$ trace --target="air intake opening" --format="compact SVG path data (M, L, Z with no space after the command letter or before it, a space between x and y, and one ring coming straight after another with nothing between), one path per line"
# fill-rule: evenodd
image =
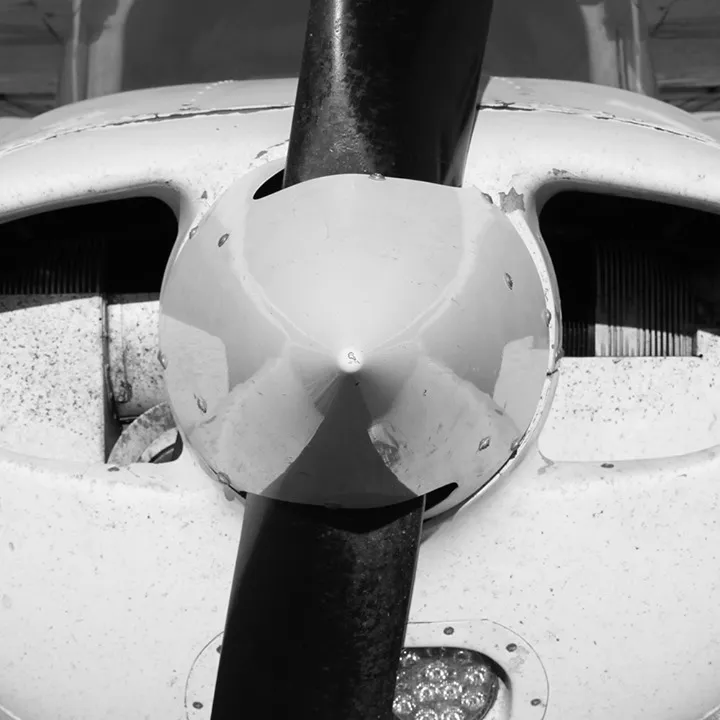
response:
M557 274L563 313L564 352L569 357L672 357L702 354L702 333L717 335L720 328L720 293L715 288L720 266L720 217L711 213L660 202L581 192L563 192L548 200L540 216L540 226Z
M38 457L96 462L105 460L123 430L135 418L166 399L161 368L157 359L157 305L165 267L177 236L178 224L173 210L162 201L151 198L133 198L52 210L0 224L0 359L4 367L0 382L0 446Z
M110 296L144 293L159 294L165 267L177 235L177 220L171 208L162 201L152 198L133 198L65 208L36 214L0 225L0 295L43 295L89 293L100 293Z
M556 272L563 315L563 357L554 402L538 442L542 453L553 460L611 462L623 460L678 456L720 444L720 386L717 382L720 364L720 215L666 203L581 192L563 192L547 202L540 215L540 226Z

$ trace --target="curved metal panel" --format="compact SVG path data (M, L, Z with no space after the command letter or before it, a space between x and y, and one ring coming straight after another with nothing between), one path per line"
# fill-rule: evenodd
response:
M0 708L21 720L89 720L93 718L184 718L184 689L187 675L208 637L222 629L243 513L241 502L228 499L208 481L187 452L176 462L160 465L105 466L44 461L0 451Z
M256 184L250 175L222 198L169 265L161 297L160 339L170 400L183 433L220 479L238 489L302 503L367 507L392 503L457 482L453 505L478 489L518 450L534 418L548 406L555 355L544 288L535 261L507 218L475 189L457 189L410 181L346 175L308 181L258 201L251 198Z
M423 545L411 621L474 619L479 613L511 629L532 643L547 671L550 687L547 718L697 718L718 705L716 669L718 665L717 448L696 455L643 463L551 464L534 454L461 509L431 522ZM0 557L4 583L0 591L0 670L3 707L22 719L128 717L128 697L137 713L176 718L183 713L183 685L195 656L221 629L225 610L215 600L227 596L238 537L238 506L227 502L196 468L181 477L200 484L167 492L163 466L119 470L40 462L2 454ZM527 253L542 260L543 249L536 239L536 207L546 193L571 185L660 198L717 210L720 187L718 144L692 128L666 127L625 115L522 103L481 111L465 182L486 194L522 237ZM3 217L142 187L168 188L186 198L179 250L189 242L191 230L238 173L283 152L291 113L282 111L210 113L76 129L13 145L0 158L0 204ZM544 304L551 312L551 343L557 322L550 269L535 260L535 269L546 267ZM259 184L278 168L265 165ZM285 315L299 308L287 302Z
M536 452L442 523L435 528L421 548L411 613L411 624L489 618L522 635L531 644L547 672L549 691L546 720L574 717L586 720L620 717L629 720L699 718L718 704L717 670L719 657L717 606L720 595L718 508L720 504L720 447L674 459L616 463L553 463Z

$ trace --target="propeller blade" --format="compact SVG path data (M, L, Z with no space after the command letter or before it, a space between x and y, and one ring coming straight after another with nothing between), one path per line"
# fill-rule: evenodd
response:
M314 507L250 494L247 503L215 691L212 720L229 720L240 717L312 717L318 720L390 719L398 664L409 611L425 498L412 498L388 508L360 509ZM492 0L312 0L283 186L341 173L379 174L442 184L460 185L474 120ZM360 425L352 401L338 401L340 412L327 414L315 437L327 431L327 443L344 436L329 424L346 422L345 435L359 445L370 443L366 427ZM318 441L313 452L320 463L327 455Z

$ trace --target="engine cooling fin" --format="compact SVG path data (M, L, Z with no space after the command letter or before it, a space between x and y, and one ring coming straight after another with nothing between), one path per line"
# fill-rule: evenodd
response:
M2 257L3 263L0 272L0 295L62 295L99 294L101 290L101 279L104 243L84 238L74 239L65 239L61 242L54 242L46 237L29 237L7 257Z
M621 357L643 356L648 357L691 356L695 353L695 340L697 324L695 299L688 278L664 257L646 251L609 244L605 245L595 244L590 250L588 259L592 265L582 275L587 282L579 294L585 296L584 308L570 308L569 318L563 324L565 354L570 356Z
M107 296L137 293L158 293L167 260L177 236L177 221L171 208L158 199L141 197L50 210L0 224L0 295L22 295L37 296L101 294Z

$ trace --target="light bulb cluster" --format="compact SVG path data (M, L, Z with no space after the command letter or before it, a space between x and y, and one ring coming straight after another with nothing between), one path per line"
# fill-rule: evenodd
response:
M398 672L393 709L394 716L399 720L481 720L492 706L498 694L498 678L484 656L471 650L455 648L406 648L402 653Z

